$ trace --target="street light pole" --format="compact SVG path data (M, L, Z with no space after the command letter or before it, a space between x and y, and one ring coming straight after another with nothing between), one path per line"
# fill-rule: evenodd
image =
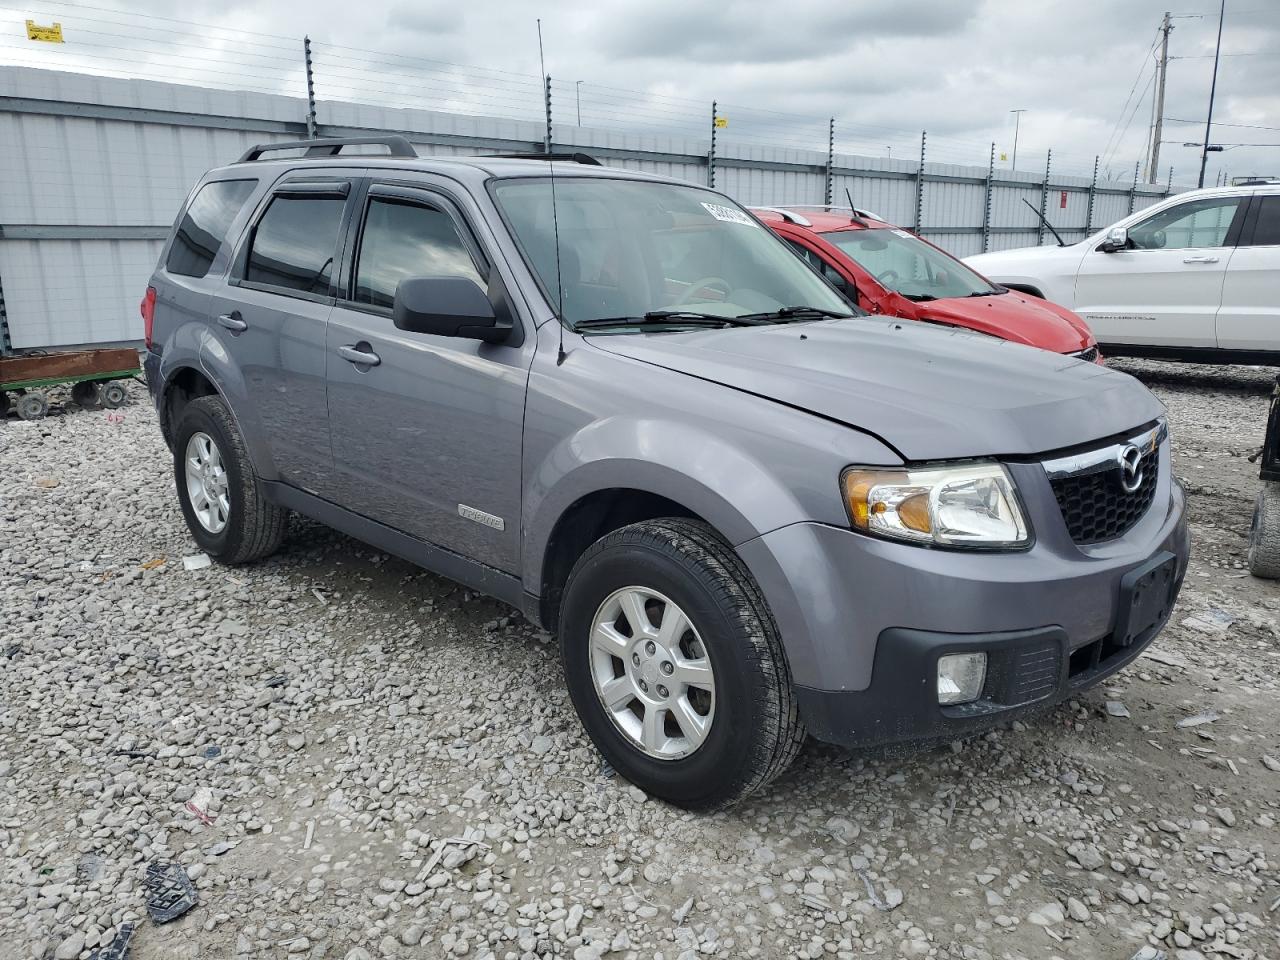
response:
M1016 165L1018 138L1021 114L1027 110L1023 109L1015 109L1010 111L1015 115L1015 133L1012 154L1011 170L1016 172Z
M575 81L575 91L577 114L577 126L581 128L581 111L580 90L583 80Z
M1198 187L1204 187L1205 172L1211 137L1211 127L1213 107L1216 90L1216 80L1218 69L1223 21L1225 13L1225 0L1221 0L1217 42L1215 49L1214 63L1206 128L1202 150L1202 155L1198 183Z

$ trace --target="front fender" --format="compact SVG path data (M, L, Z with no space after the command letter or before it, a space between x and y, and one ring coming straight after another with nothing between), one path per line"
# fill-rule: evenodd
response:
M579 499L598 491L621 488L642 490L675 501L708 521L732 544L740 543L801 516L804 511L796 500L759 461L696 426L666 419L618 417L596 421L560 441L530 475L523 514L527 519L522 569L528 571L527 584L539 584L545 547L560 516Z

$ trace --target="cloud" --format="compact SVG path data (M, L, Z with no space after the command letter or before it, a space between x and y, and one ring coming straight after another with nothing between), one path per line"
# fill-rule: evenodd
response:
M1146 152L1152 112L1153 44L1168 0L740 0L731 4L706 0L561 0L540 10L517 0L480 0L466 4L417 3L410 0L277 0L193 0L179 12L162 0L97 0L90 16L112 18L103 5L119 6L118 20L138 22L138 17L173 17L254 32L240 44L210 41L179 63L186 76L221 54L263 64L252 82L269 85L276 74L297 86L294 50L303 32L312 36L319 91L377 103L482 111L494 116L539 117L542 107L535 17L543 16L548 69L556 80L556 119L575 117L580 93L583 123L615 129L704 136L713 98L732 119L723 137L749 144L824 145L827 118L835 116L840 149L914 157L922 128L929 131L929 158L984 166L991 141L1009 153L1013 132L1012 108L1024 108L1019 137L1019 168L1041 169L1051 147L1055 170L1088 174L1096 154L1125 180ZM1280 125L1280 4L1271 0L1228 0L1223 53L1220 69L1214 141L1280 144L1280 132L1224 124ZM1207 0L1184 9L1171 36L1166 116L1201 121L1206 114L1217 6ZM178 32L170 49L156 39L187 28L157 19L146 43L121 39L117 65L164 73L183 52ZM1194 125L1166 122L1160 177L1173 164L1177 180L1194 180L1199 153L1181 144L1204 136ZM1280 147L1241 147L1210 156L1209 182L1219 170L1280 173ZM44 52L70 61L71 51ZM469 65L451 69L427 61ZM60 19L76 20L74 7Z

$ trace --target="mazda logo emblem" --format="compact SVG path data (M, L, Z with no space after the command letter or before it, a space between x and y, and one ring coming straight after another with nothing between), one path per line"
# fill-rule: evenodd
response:
M1143 481L1143 471L1142 467L1143 453L1134 444L1129 444L1121 449L1117 457L1119 469L1119 477L1122 488L1129 493L1133 493L1137 491Z

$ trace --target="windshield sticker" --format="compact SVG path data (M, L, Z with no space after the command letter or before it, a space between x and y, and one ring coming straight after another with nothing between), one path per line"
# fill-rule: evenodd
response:
M756 222L743 212L727 206L702 201L701 205L717 220L749 226L757 226Z
M910 240L914 236L910 233L901 229L896 228L892 228L890 232L901 237L909 238Z

